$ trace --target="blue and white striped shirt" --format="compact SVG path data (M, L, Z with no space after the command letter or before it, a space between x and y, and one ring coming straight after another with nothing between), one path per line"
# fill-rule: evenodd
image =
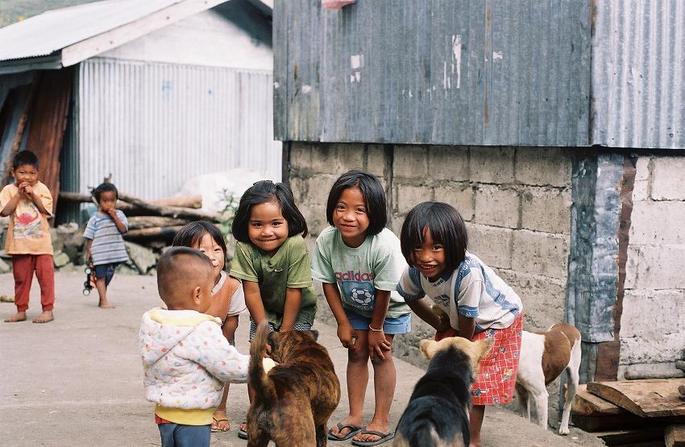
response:
M408 267L402 275L397 289L407 302L427 296L449 316L451 326L458 330L458 314L475 319L477 333L489 328L502 329L510 326L523 308L520 297L489 267L473 254L467 252L465 260L453 271L444 272L442 276L433 282L421 274L416 267Z
M91 251L92 260L94 265L101 265L105 264L126 262L129 260L122 235L119 231L111 217L99 211L89 220L84 233L84 238L92 240ZM128 222L123 212L119 210L115 210L119 219L128 230Z

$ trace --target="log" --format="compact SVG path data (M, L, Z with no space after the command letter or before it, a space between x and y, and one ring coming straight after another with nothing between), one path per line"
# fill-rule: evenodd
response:
M197 220L206 220L214 222L218 222L218 216L197 210L193 209L168 207L168 206L153 205L142 200L126 194L119 193L119 199L146 210L150 211L151 214L169 217L190 219Z
M124 239L128 240L135 239L133 240L146 239L172 239L183 226L172 226L170 227L154 227L131 230L124 234Z
M639 416L652 418L656 417L685 416L685 403L679 399L678 386L685 384L685 379L646 379L639 380L608 382L594 382L587 384L587 390L591 393L602 398Z
M572 407L572 411L574 415L593 416L618 415L627 413L626 411L610 402L587 391L587 385L579 385Z
M188 223L189 221L182 219L176 219L168 217L156 216L131 216L133 217L128 217L129 231L146 228L161 227L169 227L182 226Z
M202 196L198 195L188 196L174 197L158 199L149 202L154 205L198 209L202 208Z

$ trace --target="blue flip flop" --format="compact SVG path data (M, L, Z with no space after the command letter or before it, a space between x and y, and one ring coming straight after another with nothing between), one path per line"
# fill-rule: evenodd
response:
M388 441L392 440L395 436L395 432L391 432L385 433L379 431L373 430L369 430L363 429L360 434L367 434L374 435L380 438L374 441L360 441L352 440L351 444L355 446L362 447L371 447L380 445Z
M351 424L347 424L337 423L336 426L339 432L345 429L350 430L345 436L338 435L332 432L332 429L329 429L327 436L328 440L337 441L343 441L347 440L351 438L362 431L363 429L362 427Z

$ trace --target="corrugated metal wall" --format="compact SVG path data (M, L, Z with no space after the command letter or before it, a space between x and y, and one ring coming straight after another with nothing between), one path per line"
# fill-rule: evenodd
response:
M465 145L586 146L589 142L591 25L590 0L428 0L360 1L339 11L321 10L321 0L276 0L274 14L276 134L278 139L298 141L415 143Z
M273 141L272 75L268 73L225 68L140 62L93 58L80 65L78 125L80 191L85 192L111 173L114 181L122 191L149 199L172 195L180 188L186 179L197 175L224 171L231 168L250 168L269 178L281 179L281 144Z
M592 143L613 147L656 148L685 148L685 14L685 2L681 0L594 0L595 11L593 41L592 76L593 110Z

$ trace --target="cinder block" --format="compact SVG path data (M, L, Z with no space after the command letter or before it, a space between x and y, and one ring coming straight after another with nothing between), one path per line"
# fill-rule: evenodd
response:
M621 317L621 338L638 337L658 341L671 334L680 334L680 348L685 347L683 340L685 340L685 290L679 289L663 290L641 289L626 290L623 300L623 309Z
M395 145L394 150L393 173L395 177L407 178L425 180L427 175L427 149L423 146Z
M468 148L461 146L429 146L428 151L428 171L431 178L435 180L469 181L469 171Z
M620 337L620 362L624 364L647 363L672 362L682 356L683 344L683 334L673 334L668 334L656 339L645 337Z
M524 230L514 231L513 240L512 269L518 271L552 277L563 280L567 278L568 248L568 236Z
M511 183L515 181L514 166L515 149L508 147L470 147L470 174L472 181L486 183L494 183L498 184Z
M634 202L631 217L631 223L629 240L631 245L649 244L653 245L670 244L685 244L685 211L685 202L677 201L647 201Z
M407 213L415 206L422 202L433 200L433 192L432 188L425 186L404 185L395 183L394 197L395 211L399 214L403 215Z
M511 189L505 189L497 186L481 185L475 190L475 213L474 222L480 224L514 228L519 228L519 218L520 200L518 191Z
M521 222L522 228L537 231L556 233L570 234L570 211L572 202L570 189L559 189L535 187L526 187L521 196Z
M682 262L685 257L685 245L664 245L655 246L629 246L626 267L626 276L625 287L635 289L668 289L685 288L685 275L683 275Z
M312 154L310 166L312 171L318 173L332 173L339 175L351 169L363 169L364 161L364 144L321 144L312 149Z
M511 269L511 263L513 230L505 228L480 225L467 223L466 226L467 229L469 250L474 253L488 265L495 268Z
M654 200L685 200L685 188L682 187L685 182L685 156L674 157L654 157L653 162L651 195Z
M444 202L449 204L455 207L465 221L472 221L474 214L474 194L473 187L466 183L453 183L443 186L437 186L434 188L435 192L435 201Z
M565 300L565 280L554 279L549 277L530 274L519 271L501 270L500 275L514 290L522 300L525 319L525 330L546 330L555 323L564 322Z
M385 169L386 163L385 150L383 145L367 145L367 158L366 171L380 177L385 175Z
M309 232L312 237L318 236L322 230L328 226L326 218L325 208L315 205L298 205L298 208L303 215L307 224Z
M617 373L617 380L652 378L666 378L685 377L685 372L677 368L675 361L669 361L658 363L651 361L647 363L641 363L623 364L619 362L619 367Z
M293 170L297 171L305 169L306 170L311 169L312 157L312 150L316 149L317 145L308 143L296 142L291 145L290 152L290 163Z
M650 179L650 170L649 168L651 157L639 157L636 163L636 175L634 183L632 200L635 202L643 201L649 199Z
M571 185L571 172L572 164L569 152L561 149L541 148L518 148L516 151L515 175L517 181L529 185L567 187Z

